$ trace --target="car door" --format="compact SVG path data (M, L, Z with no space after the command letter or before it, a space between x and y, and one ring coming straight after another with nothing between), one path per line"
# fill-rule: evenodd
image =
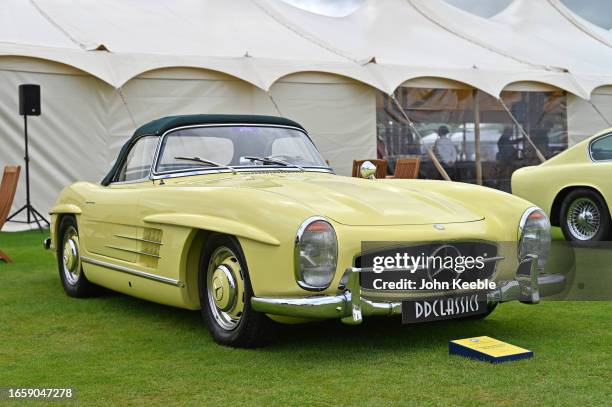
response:
M81 218L80 233L87 253L103 257L101 260L118 260L133 263L138 262L140 249L138 240L142 234L138 212L139 198L142 190L151 186L150 170L157 145L158 137L150 136L141 138L132 146L123 163L115 180L107 186L94 185L87 195Z

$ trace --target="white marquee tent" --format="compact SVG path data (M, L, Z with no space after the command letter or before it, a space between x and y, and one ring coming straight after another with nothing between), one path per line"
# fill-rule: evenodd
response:
M297 9L279 0L158 0L145 2L113 0L82 1L76 0L5 0L0 3L0 165L23 162L23 122L17 111L17 86L22 83L40 83L42 90L43 116L30 119L32 180L35 206L46 212L62 187L75 180L99 181L110 167L120 145L141 124L163 115L189 113L246 113L283 115L301 122L308 129L319 148L339 174L349 175L352 159L376 156L376 94L392 94L398 86L418 86L423 80L444 87L460 83L498 98L501 91L519 83L528 89L546 87L564 90L571 96L570 134L576 139L605 126L605 114L612 118L612 73L610 69L612 34L575 16L557 0L516 0L506 11L488 20L468 14L437 0L367 0L361 8L346 17L326 17ZM596 111L588 101L591 96L603 114L587 121ZM24 186L22 182L14 207L21 207Z

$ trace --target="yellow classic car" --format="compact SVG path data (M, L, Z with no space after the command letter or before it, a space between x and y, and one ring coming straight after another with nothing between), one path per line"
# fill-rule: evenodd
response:
M589 242L609 240L611 231L610 205L612 198L612 129L607 129L579 143L558 155L537 166L523 167L512 174L512 193L536 204L547 213L553 226L560 226L566 239L577 242Z
M372 163L364 163L361 174L367 179L336 176L320 155L302 126L288 119L265 116L215 115L192 115L161 118L139 128L123 148L109 174L100 184L79 181L63 190L51 212L51 236L45 244L56 253L61 283L68 296L91 297L99 286L155 302L200 311L215 341L229 346L252 347L266 344L272 336L274 322L291 323L333 318L357 325L367 316L401 316L404 322L457 318L483 318L500 302L515 300L536 304L544 290L556 290L564 277L541 274L550 245L550 226L545 213L527 201L492 189L460 183L420 180L373 179ZM418 255L443 254L454 260L462 253L481 253L481 278L458 278L460 286L436 286L438 276L449 273L457 277L468 262L456 266L431 266L429 261L413 267L369 262L366 257L398 246ZM426 287L410 290L411 278L420 278ZM375 243L364 250L365 242Z

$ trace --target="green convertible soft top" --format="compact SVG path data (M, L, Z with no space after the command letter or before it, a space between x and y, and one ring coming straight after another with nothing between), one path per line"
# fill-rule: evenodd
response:
M199 114L195 115L183 115L169 116L154 120L144 125L137 129L131 139L147 135L160 135L173 128L192 125L203 124L222 124L226 123L247 124L265 124L289 126L303 128L300 124L288 119L274 116L252 115L211 114Z
M185 126L203 124L249 124L289 126L304 129L300 124L291 120L282 117L258 115L207 114L196 114L194 115L183 115L169 116L154 120L145 124L137 129L132 137L125 143L120 152L115 163L106 177L102 180L101 184L106 186L112 182L120 168L132 145L141 137L155 135L161 135L174 128Z

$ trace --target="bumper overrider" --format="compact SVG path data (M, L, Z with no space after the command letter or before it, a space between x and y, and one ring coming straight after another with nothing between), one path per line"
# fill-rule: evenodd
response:
M336 295L317 295L294 298L254 297L250 301L254 310L267 314L293 317L319 319L333 319L340 318L345 324L360 324L365 316L385 316L402 315L402 301L376 301L362 297L359 274L374 271L370 268L361 268L351 267L346 270L342 280L346 282ZM537 256L527 256L519 265L515 279L498 284L495 289L483 292L488 303L492 304L517 300L526 303L534 304L540 302L540 296L549 296L562 291L565 284L565 276L556 274L540 274L537 267Z

